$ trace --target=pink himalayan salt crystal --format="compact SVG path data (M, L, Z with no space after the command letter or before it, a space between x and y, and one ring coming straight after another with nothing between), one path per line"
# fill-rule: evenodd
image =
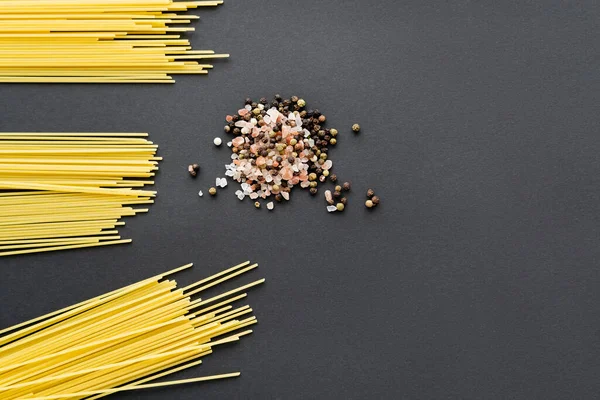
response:
M293 178L289 181L294 185L295 185L299 183L300 181L299 177L297 176L293 176Z
M326 190L324 194L325 196L326 201L330 202L331 201L333 200L331 191L330 190Z
M285 180L291 180L293 177L293 171L290 167L286 166L282 168L281 173L281 177Z
M333 164L331 160L327 160L327 162L326 160L322 167L323 170L328 170L332 168L332 164Z
M226 116L226 121L228 122L232 122L233 120L233 116L229 115Z
M263 157L261 156L256 159L256 165L260 167L265 166L266 164L266 159Z
M281 192L282 197L286 200L287 200L288 202L290 197L288 192Z
M304 170L300 173L299 178L302 181L307 181L308 179L308 175L307 171Z
M308 181L302 181L300 184L300 185L302 188L306 188L310 186L310 182Z
M232 142L233 146L237 147L243 144L244 142L244 138L240 136L237 137L232 140Z
M239 110L238 109L238 114L243 117L244 116L247 114L248 114L249 110L248 110L244 108Z

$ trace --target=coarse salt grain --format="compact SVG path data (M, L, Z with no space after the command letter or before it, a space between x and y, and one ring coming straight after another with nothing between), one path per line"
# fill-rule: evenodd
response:
M329 205L328 207L327 205L327 211L329 212L333 212L337 211L337 207L333 205Z
M215 145L216 146L220 146L222 143L222 139L218 137L217 137L215 138L214 138L213 142Z
M273 202L269 202L268 204L267 202L267 206L268 210L273 210L274 206L274 203Z
M199 197L202 197L203 196L203 192L200 190L198 193Z

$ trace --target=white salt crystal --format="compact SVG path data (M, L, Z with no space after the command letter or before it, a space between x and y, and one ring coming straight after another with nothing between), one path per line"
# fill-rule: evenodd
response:
M251 193L250 193L249 197L254 200L255 198L256 200L259 196L258 193L254 192L253 192Z
M199 197L202 197L203 196L203 192L200 190L198 193Z
M247 105L245 106L246 110L251 111L252 109L253 108L249 105Z
M333 205L329 205L328 207L327 205L327 211L330 212L335 212L337 209L337 207Z
M258 104L258 107L261 111L264 110L264 105L262 104Z
M268 210L273 210L274 206L274 203L273 202L269 202L268 204L267 202L267 206Z
M252 125L256 125L257 124L257 120L254 118L252 118L250 122Z
M237 195L238 199L241 201L244 199L245 195L244 193L241 193Z
M214 138L213 142L215 145L216 146L220 146L222 143L222 139L218 137L217 137L215 138Z
M284 199L289 201L289 199L290 197L288 192L281 192L281 194Z
M227 146L230 147L232 147L232 142L230 141L231 142L227 142Z

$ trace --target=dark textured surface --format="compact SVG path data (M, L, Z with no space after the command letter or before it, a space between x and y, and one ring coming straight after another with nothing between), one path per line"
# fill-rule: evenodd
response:
M599 256L600 140L598 136L599 50L597 2L459 1L436 5L421 1L229 1L221 8L204 12L192 37L195 47L231 52L231 60L219 63L209 77L179 77L175 86L0 85L0 131L149 131L165 159L156 183L160 195L148 214L129 220L123 233L135 241L127 246L0 259L0 326L6 326L105 292L190 261L198 266L176 278L187 283L248 258L261 262L261 269L238 283L265 276L268 284L250 293L249 301L260 320L253 335L206 358L204 366L179 374L178 378L241 370L241 379L113 396L117 399L545 399L597 399L599 384ZM354 184L348 209L343 215L327 215L323 200L295 190L291 202L270 212L236 200L232 183L215 198L198 198L196 192L212 185L230 156L225 145L216 150L211 140L222 132L224 115L237 109L244 96L270 96L277 92L289 96L296 93L323 111L342 134L333 156L336 174ZM379 209L368 213L362 204L367 186L373 186L383 200ZM186 165L199 160L203 170L196 181L187 176ZM353 122L361 123L363 132L355 137L349 130Z

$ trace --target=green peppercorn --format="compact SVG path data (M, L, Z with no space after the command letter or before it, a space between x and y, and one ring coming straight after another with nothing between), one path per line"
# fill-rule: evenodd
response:
M258 108L254 108L252 111L253 114L257 116L258 115L260 114L261 110Z
M368 208L372 208L374 205L375 204L371 201L373 200L366 200L365 205Z
M310 188L309 193L310 191L310 194L314 196L315 195L318 193L318 189L316 188Z
M209 190L209 194L212 196L215 196L217 193L217 189L215 187L211 187Z
M341 192L336 189L333 193L333 197L337 199L341 197Z
M290 140L290 145L293 146L294 146L299 142L294 138Z
M337 203L336 205L337 211L343 211L345 207L343 203Z
M290 102L297 103L299 99L298 96L292 96L290 100L292 101Z
M320 156L321 159L326 160L328 157L326 153L322 153Z
M300 98L297 102L297 105L302 108L306 106L306 104L305 100L301 99Z
M345 205L347 204L347 198L344 197L340 199L340 202Z
M308 176L309 181L315 181L317 178L317 174L315 173L310 173Z
M333 137L337 136L338 132L338 130L336 129L331 129L330 132L331 136Z
M326 116L324 115L320 115L318 119L320 123L324 123L326 120Z
M351 187L351 186L350 182L344 182L343 185L343 190L346 191L350 191Z
M336 182L337 180L337 175L335 174L331 174L330 177L329 177L332 182Z
M314 181L310 182L310 187L312 188L316 188L318 186L318 182L317 181Z
M334 145L336 145L337 141L335 138L331 138L329 142L329 144Z
M361 128L359 124L355 124L352 126L352 130L357 133L359 132Z
M368 189L367 192L367 196L368 198L372 198L374 195L375 194L373 189Z
M378 205L380 202L380 198L377 196L373 196L371 200L372 201L374 205Z
M279 185L275 184L272 187L272 191L274 192L278 192L280 189Z
M256 201L254 204L256 208L260 208L261 206L260 202Z
M338 192L341 192L342 190L342 186L338 185L336 185L334 190Z
M328 177L330 175L329 170L324 170L326 171L323 171L322 175L325 175L323 176Z

